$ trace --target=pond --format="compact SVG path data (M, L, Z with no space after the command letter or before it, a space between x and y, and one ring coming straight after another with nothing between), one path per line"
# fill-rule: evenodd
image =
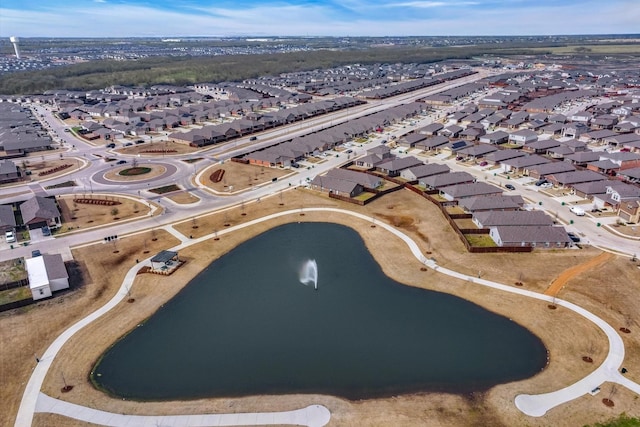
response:
M271 394L316 393L359 399L429 391L465 393L487 389L497 384L528 378L539 372L546 366L547 352L541 340L517 323L458 297L403 285L385 276L357 233L349 227L327 223L293 223L274 228L244 243L214 262L152 316L113 345L97 363L91 375L94 384L112 395L140 400L159 400ZM309 260L314 260L317 267L317 291L312 278L316 270ZM424 273L425 280L435 275Z

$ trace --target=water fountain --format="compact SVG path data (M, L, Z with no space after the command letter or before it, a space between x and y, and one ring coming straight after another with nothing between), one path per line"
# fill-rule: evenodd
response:
M318 273L317 264L315 260L308 259L303 265L300 272L300 282L306 285L313 283L315 291L318 289Z

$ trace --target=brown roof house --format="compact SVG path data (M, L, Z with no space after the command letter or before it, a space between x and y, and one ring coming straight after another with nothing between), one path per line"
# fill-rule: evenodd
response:
M354 197L365 191L362 185L355 182L342 179L325 176L316 176L310 183L312 189L320 191L327 191L334 194L347 197Z
M558 248L570 246L571 241L564 227L557 226L533 225L519 225L515 224L511 225L490 227L490 236L498 246L527 246L539 248Z
M30 229L34 229L48 226L52 228L57 228L61 226L60 212L54 199L47 198L38 196L34 196L33 198L26 201L20 205L20 209L24 225L25 225Z

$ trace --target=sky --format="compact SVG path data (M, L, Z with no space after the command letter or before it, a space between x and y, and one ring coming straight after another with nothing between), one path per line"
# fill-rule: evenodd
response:
M427 36L466 35L544 35L567 34L640 34L640 0L405 0L393 1L371 0L182 0L0 0L0 37L164 37L209 36Z

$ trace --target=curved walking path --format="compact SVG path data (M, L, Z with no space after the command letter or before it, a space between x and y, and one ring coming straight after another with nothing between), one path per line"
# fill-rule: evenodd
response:
M105 412L50 398L40 392L44 379L53 360L64 344L78 331L106 313L127 297L140 265L150 261L150 256L128 271L118 292L103 306L67 329L49 346L36 366L25 389L19 409L15 425L19 427L30 427L35 412L47 412L54 408L58 411L65 411L63 415L97 424L103 424ZM577 382L558 391L537 395L520 395L515 398L515 406L524 413L531 416L542 416L551 408L582 396L607 381L617 383L628 388L636 393L640 394L640 385L622 376L618 371L624 359L624 343L616 331L603 320L579 306L563 300L555 299L555 304L565 307L595 323L608 337L609 351L604 361L596 370ZM426 266L444 274L484 286L548 302L554 301L554 297L527 290L516 288L495 282L466 275L438 266L436 262L425 257L416 242L400 231L385 223L374 222L378 225L404 241L417 259ZM350 215L368 222L373 221L371 217L356 212L335 208L304 208L276 213L216 232L219 236L275 218L306 212L332 212ZM131 415L120 415L123 423L117 425L129 425L138 424L134 420L153 422L159 418L175 427L186 427L203 425L195 423L200 415L149 416L142 419ZM316 415L307 419L310 427L322 426L329 422L330 416L328 409L321 407L327 411L317 410L311 412ZM244 422L255 418L255 425L268 424L274 413L245 414ZM194 239L184 240L172 250L179 250L210 239L216 233ZM296 424L300 421L296 416L292 416L280 424ZM172 229L171 224L161 228ZM55 400L53 407L50 399ZM299 414L296 410L291 414Z
M53 413L65 416L94 424L117 427L134 425L135 426L161 426L161 425L202 427L209 426L240 426L263 425L284 425L289 424L313 427L322 427L330 421L330 412L326 407L319 405L312 405L298 410L278 412L221 414L202 414L167 416L162 415L156 416L136 416L119 414L92 409L59 400L40 393L36 407L36 412Z
M555 296L562 288L566 283L577 275L595 267L607 261L612 258L613 254L609 252L602 252L602 253L591 259L581 264L572 267L564 271L555 279L544 293L546 295Z

